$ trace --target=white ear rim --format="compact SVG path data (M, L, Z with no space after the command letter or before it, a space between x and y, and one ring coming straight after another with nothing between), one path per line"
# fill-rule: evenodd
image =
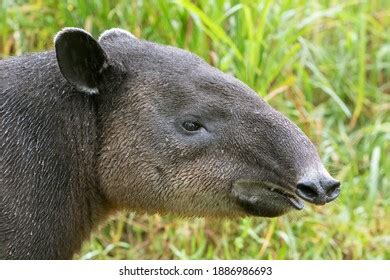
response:
M73 31L77 31L82 32L91 37L93 37L90 33L80 28L74 27L66 27L64 28L55 35L53 40L54 44L60 36L62 36L63 33L65 33Z
M124 35L129 37L133 39L137 39L133 34L126 30L119 28L112 28L105 31L99 36L98 41L99 41L103 38L113 34L118 35Z

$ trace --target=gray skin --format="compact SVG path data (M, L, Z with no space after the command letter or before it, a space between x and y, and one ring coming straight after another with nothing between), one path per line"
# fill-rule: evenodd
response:
M151 213L172 213L183 216L237 217L251 215L269 217L279 216L293 209L303 209L303 200L318 204L324 204L336 198L340 192L339 183L324 169L314 146L298 127L268 105L250 88L235 78L217 70L190 52L137 39L124 30L114 29L104 32L97 41L81 29L67 28L57 34L54 51L33 54L0 61L1 164L0 207L0 259L60 259L71 258L94 228L115 211L127 210Z

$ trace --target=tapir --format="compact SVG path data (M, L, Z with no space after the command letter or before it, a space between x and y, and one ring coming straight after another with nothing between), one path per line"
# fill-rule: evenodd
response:
M297 126L261 99L256 92L237 79L216 69L191 52L138 39L127 31L115 28L105 31L97 40L81 28L65 28L56 35L54 40L55 50L8 58L0 61L0 116L1 120L0 143L0 259L69 259L79 250L84 240L114 212L129 211L187 216L227 218L248 216L275 217L304 207L304 201L321 206L335 199L340 194L340 183L329 174L322 163L314 145Z

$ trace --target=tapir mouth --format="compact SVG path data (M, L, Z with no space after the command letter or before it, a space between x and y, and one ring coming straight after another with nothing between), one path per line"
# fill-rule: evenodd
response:
M304 201L296 195L291 189L290 187L285 187L269 182L263 182L243 180L237 180L233 185L232 193L239 203L245 210L247 212L254 215L272 217L281 215L293 208L297 210L302 210L304 207Z
M304 204L303 200L296 196L295 194L285 191L284 188L277 185L273 186L275 187L265 187L268 189L272 192L274 192L288 199L292 206L297 210L301 210L304 208Z

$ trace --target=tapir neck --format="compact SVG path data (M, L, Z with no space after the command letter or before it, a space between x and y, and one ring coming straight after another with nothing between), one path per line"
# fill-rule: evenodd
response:
M2 61L0 66L7 71L8 78L0 86L0 95L2 104L9 104L2 120L1 145L1 153L4 157L1 162L2 173L0 191L0 258L21 259L67 259L80 249L82 241L89 237L92 230L105 214L105 200L97 191L96 164L96 114L93 98L78 92L67 83L60 74L53 52L48 52Z

